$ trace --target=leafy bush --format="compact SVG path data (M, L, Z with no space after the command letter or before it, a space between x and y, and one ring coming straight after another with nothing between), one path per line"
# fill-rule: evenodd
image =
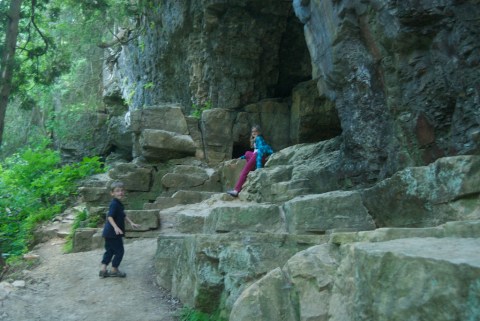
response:
M203 112L203 111L207 110L212 109L212 105L211 101L206 101L203 105L192 104L192 109L191 116L197 119L200 119Z
M61 166L61 159L59 153L48 148L48 142L44 142L35 149L29 148L6 159L0 166L0 252L13 256L17 256L26 252L31 244L33 230L39 222L51 219L65 208L76 194L77 188L76 182L82 178L102 171L102 164L97 157L86 158L80 163L65 165Z
M220 318L218 315L218 313L208 314L201 312L189 307L184 307L180 312L180 321L224 321L224 319Z

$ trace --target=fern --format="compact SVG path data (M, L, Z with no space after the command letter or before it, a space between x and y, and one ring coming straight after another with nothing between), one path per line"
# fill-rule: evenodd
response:
M26 252L33 242L33 231L39 222L48 221L60 213L76 194L77 186L76 182L82 178L103 171L101 163L97 157L86 158L80 163L61 166L59 153L47 148L48 143L44 143L33 149L29 148L8 158L0 166L0 252L8 254L13 257L20 255Z

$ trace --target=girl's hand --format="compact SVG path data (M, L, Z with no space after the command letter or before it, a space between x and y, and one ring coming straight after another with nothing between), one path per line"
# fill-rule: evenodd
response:
M116 235L122 235L123 233L123 232L120 228L116 227L114 228Z
M137 228L141 226L142 225L138 224L132 222L131 225L133 228Z

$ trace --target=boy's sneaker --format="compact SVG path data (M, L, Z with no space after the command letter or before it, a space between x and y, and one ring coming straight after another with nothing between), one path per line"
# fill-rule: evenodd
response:
M115 272L110 271L108 275L110 277L119 277L123 278L126 277L126 273L123 272L119 270L118 270Z
M99 277L104 278L109 276L109 275L108 271L101 271L103 270L99 271Z
M226 193L234 197L238 197L238 192L234 190L228 190Z

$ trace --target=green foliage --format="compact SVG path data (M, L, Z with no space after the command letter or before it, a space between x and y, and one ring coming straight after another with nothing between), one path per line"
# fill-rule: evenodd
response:
M7 110L6 127L13 127L11 131L5 130L4 143L0 152L0 157L11 155L18 146L34 146L33 137L55 138L61 145L63 138L79 140L79 146L89 146L94 139L92 133L85 134L83 132L76 134L77 128L67 128L64 123L72 124L76 122L83 113L98 109L102 104L101 89L101 74L104 50L98 47L99 43L113 39L115 30L120 27L130 30L135 28L139 14L147 9L148 1L133 2L128 0L38 0L31 3L27 2L23 3L18 36L13 83L9 106ZM5 34L6 19L9 1L0 1L0 34ZM29 110L31 114L11 113L10 108ZM25 126L18 126L20 116L21 123L26 122ZM0 43L0 54L3 49ZM12 121L15 125L9 126Z
M208 314L201 312L189 307L184 307L180 312L180 321L226 321L226 320L219 317L218 313Z
M212 109L212 105L211 101L207 101L203 104L198 105L196 104L192 104L192 109L191 116L195 118L200 119L203 112L203 111L207 110Z
M149 82L143 85L144 90L145 89L152 89L154 87L154 83L153 82Z
M52 218L61 212L76 193L77 187L76 182L82 178L102 171L102 165L97 157L85 158L81 163L61 165L59 153L47 148L47 142L34 149L28 148L22 152L7 158L0 166L0 251L15 256L20 255L27 251L32 241L32 232L38 223Z

